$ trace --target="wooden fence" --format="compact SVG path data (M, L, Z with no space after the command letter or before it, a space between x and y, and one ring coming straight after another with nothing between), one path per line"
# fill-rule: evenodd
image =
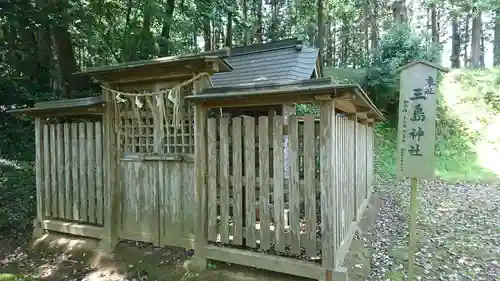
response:
M232 118L208 118L206 139L207 165L206 185L207 191L207 225L208 241L216 245L225 244L224 248L208 246L207 251L211 258L225 260L231 253L223 249L233 245L240 249L250 249L269 254L308 260L315 264L321 262L323 255L322 250L325 246L335 249L335 260L340 263L346 255L356 227L356 222L366 206L369 195L372 177L372 127L341 116L336 116L334 127L334 168L331 172L333 182L330 186L334 189L332 199L333 225L327 229L321 221L324 217L323 200L320 185L321 179L320 142L321 136L319 120L314 120L312 116L300 117L293 115L286 120L281 116L252 118L244 116ZM328 241L321 237L329 231L333 232L333 241Z
M44 218L78 222L83 224L104 225L104 181L105 173L103 169L103 135L102 122L89 121L75 122L45 123L38 127L37 138L40 143L39 150L37 154L37 178L42 198L40 207Z

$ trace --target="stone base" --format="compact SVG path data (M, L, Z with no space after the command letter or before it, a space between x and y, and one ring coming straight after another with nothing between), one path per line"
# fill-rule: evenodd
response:
M44 235L45 232L43 228L42 230L39 220L38 222L38 219L34 219L33 222L33 227L32 240L34 241L40 238Z

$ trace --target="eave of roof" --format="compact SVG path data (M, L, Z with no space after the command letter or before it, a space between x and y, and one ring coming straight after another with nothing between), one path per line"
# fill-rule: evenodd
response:
M200 94L187 96L185 99L196 103L202 103L212 105L215 107L219 104L223 104L228 106L245 106L245 101L249 104L260 101L264 101L271 104L280 104L286 101L309 102L320 99L333 99L346 97L353 100L353 106L355 107L354 102L359 103L364 107L369 109L377 120L384 122L385 118L358 84L333 84L330 77L329 78L314 79L281 83L275 83L257 84L249 86L221 87L208 88ZM237 105L236 101L242 102ZM350 96L351 92L355 96Z
M123 71L131 69L150 67L151 66L168 65L178 63L186 63L200 61L217 61L223 66L221 71L231 71L232 67L223 59L229 57L230 51L228 48L218 50L200 53L198 54L191 54L178 56L162 57L154 59L128 62L103 66L90 67L83 71L74 73L74 75L100 75L115 72Z
M94 113L105 107L105 103L104 98L101 94L99 96L83 98L73 99L66 99L58 100L36 103L34 107L30 108L26 108L13 110L7 112L17 115L26 116L33 116L54 115L52 114L61 115L68 115L72 112L78 110L84 110L80 112L84 114L87 109L89 114Z

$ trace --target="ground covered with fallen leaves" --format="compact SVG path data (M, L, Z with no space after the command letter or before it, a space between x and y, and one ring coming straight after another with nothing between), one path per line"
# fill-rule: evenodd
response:
M417 280L437 280L456 281L461 280L488 281L499 280L500 272L500 182L488 183L448 183L435 181L433 182L420 182L419 187L419 211L417 239L418 249L416 254ZM379 281L394 280L406 280L408 230L409 182L383 181L376 186L383 205L365 242L371 253L371 271L367 280Z
M487 281L499 280L500 272L500 182L488 183L448 183L436 181L419 183L418 251L416 255L417 271L417 280L461 281L462 280ZM112 280L223 280L218 275L197 276L183 270L182 263L187 257L184 251L148 246L144 249L129 245L125 247L123 257L134 257L134 260L115 260L115 266L98 269L92 268L78 259L64 254L48 254L30 253L27 246L27 238L16 236L4 236L0 241L0 281L54 280L97 281ZM366 264L353 264L354 274L352 280L389 281L406 280L408 228L409 190L409 182L387 181L379 181L376 187L377 195L380 199L380 211L374 218L366 233L357 234L353 245L362 243L356 254L366 256ZM367 272L356 276L361 271ZM164 276L166 271L171 276Z

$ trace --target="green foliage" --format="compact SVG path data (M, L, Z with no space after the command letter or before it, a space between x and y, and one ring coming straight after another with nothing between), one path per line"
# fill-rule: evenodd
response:
M0 273L0 281L36 281L40 279L32 277L27 276L17 275L5 273Z
M396 70L400 67L417 59L425 59L429 61L436 61L439 55L438 51L426 43L425 37L415 34L406 26L393 25L382 37L378 48L374 54L366 72L366 77L363 86L366 89L374 103L390 117L397 113L397 106L399 94L399 76Z
M36 207L36 191L34 167L30 164L23 164L17 167L11 163L0 162L0 232L7 231L24 231L28 229L35 215Z
M297 104L296 109L296 114L299 115L312 114L316 116L319 116L320 110L318 106L313 104Z

